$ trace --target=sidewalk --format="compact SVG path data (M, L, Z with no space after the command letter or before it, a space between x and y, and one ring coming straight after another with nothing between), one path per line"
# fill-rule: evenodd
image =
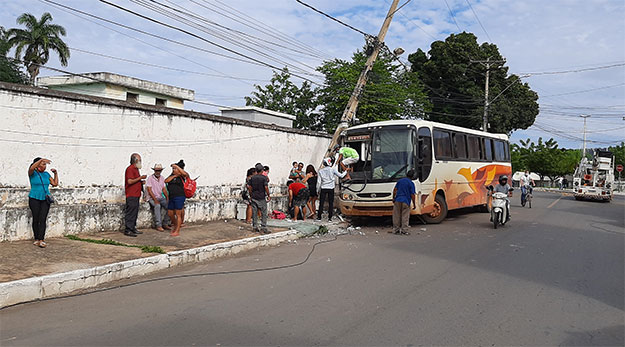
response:
M128 237L118 232L109 232L77 235L82 240L75 240L65 237L47 239L48 247L43 249L33 245L32 241L0 242L0 308L22 303L29 302L93 288L111 282L148 274L185 264L200 262L220 257L229 256L259 247L269 246L311 235L321 230L322 226L333 232L343 232L348 224L343 222L322 223L309 221L269 220L268 227L270 234L253 233L251 226L237 220L221 220L203 224L189 225L182 229L179 237L171 237L168 232L161 232L151 229L140 229L144 233L136 237ZM116 245L96 243L104 239L108 242L122 243Z
M49 246L43 249L33 245L31 241L24 241L4 242L0 243L0 282L5 282L87 268L129 260L154 256L160 253L147 253L138 248L93 243L71 240L65 237L45 239ZM222 220L202 224L185 226L178 237L171 237L168 232L160 232L153 229L140 229L144 233L136 237L128 237L118 232L105 232L94 234L78 234L79 238L96 240L109 239L131 245L138 245L157 246L166 252L188 249L257 236L252 230L251 226L237 220ZM269 228L273 233L287 230L290 228Z

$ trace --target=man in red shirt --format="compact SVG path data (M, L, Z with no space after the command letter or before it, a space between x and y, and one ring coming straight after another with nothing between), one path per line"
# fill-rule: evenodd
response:
M130 165L126 168L124 181L125 185L126 204L125 207L125 229L124 233L126 236L135 237L143 232L136 230L136 224L139 208L139 203L142 193L143 183L147 176L145 175L140 175L139 169L141 168L141 156L136 153L132 153L130 160Z
M294 207L294 219L297 220L300 210L302 213L302 220L305 220L305 216L304 209L307 202L310 194L309 190L306 185L300 182L289 183L288 189L289 193L289 205Z

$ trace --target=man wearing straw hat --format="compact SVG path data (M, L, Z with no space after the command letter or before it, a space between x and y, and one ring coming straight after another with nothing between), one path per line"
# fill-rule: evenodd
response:
M156 230L161 231L170 230L169 225L171 224L167 213L167 206L169 198L165 183L165 179L161 174L163 170L163 166L160 164L155 164L152 170L155 172L147 178L146 187L148 201L154 212L153 217Z

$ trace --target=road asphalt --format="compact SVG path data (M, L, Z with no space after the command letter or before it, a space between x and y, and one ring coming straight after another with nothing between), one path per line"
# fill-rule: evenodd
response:
M455 211L441 225L413 225L410 236L388 235L388 219L370 219L351 235L339 236L337 240L318 245L305 264L288 268L246 273L199 276L158 281L75 297L22 305L0 311L0 345L391 345L624 345L625 199L617 196L611 203L576 201L571 196L536 192L532 209L519 207L518 196L514 198L512 222L494 231L487 214L467 210ZM195 275L210 272L272 267L302 262L316 242L333 239L328 236L252 251L238 256L176 269L154 276L132 279L136 281L172 275Z

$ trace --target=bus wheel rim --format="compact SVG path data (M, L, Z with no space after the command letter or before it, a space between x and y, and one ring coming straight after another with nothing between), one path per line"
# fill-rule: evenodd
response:
M434 202L434 211L430 213L430 216L434 218L438 217L441 213L441 207L439 203L438 202Z

